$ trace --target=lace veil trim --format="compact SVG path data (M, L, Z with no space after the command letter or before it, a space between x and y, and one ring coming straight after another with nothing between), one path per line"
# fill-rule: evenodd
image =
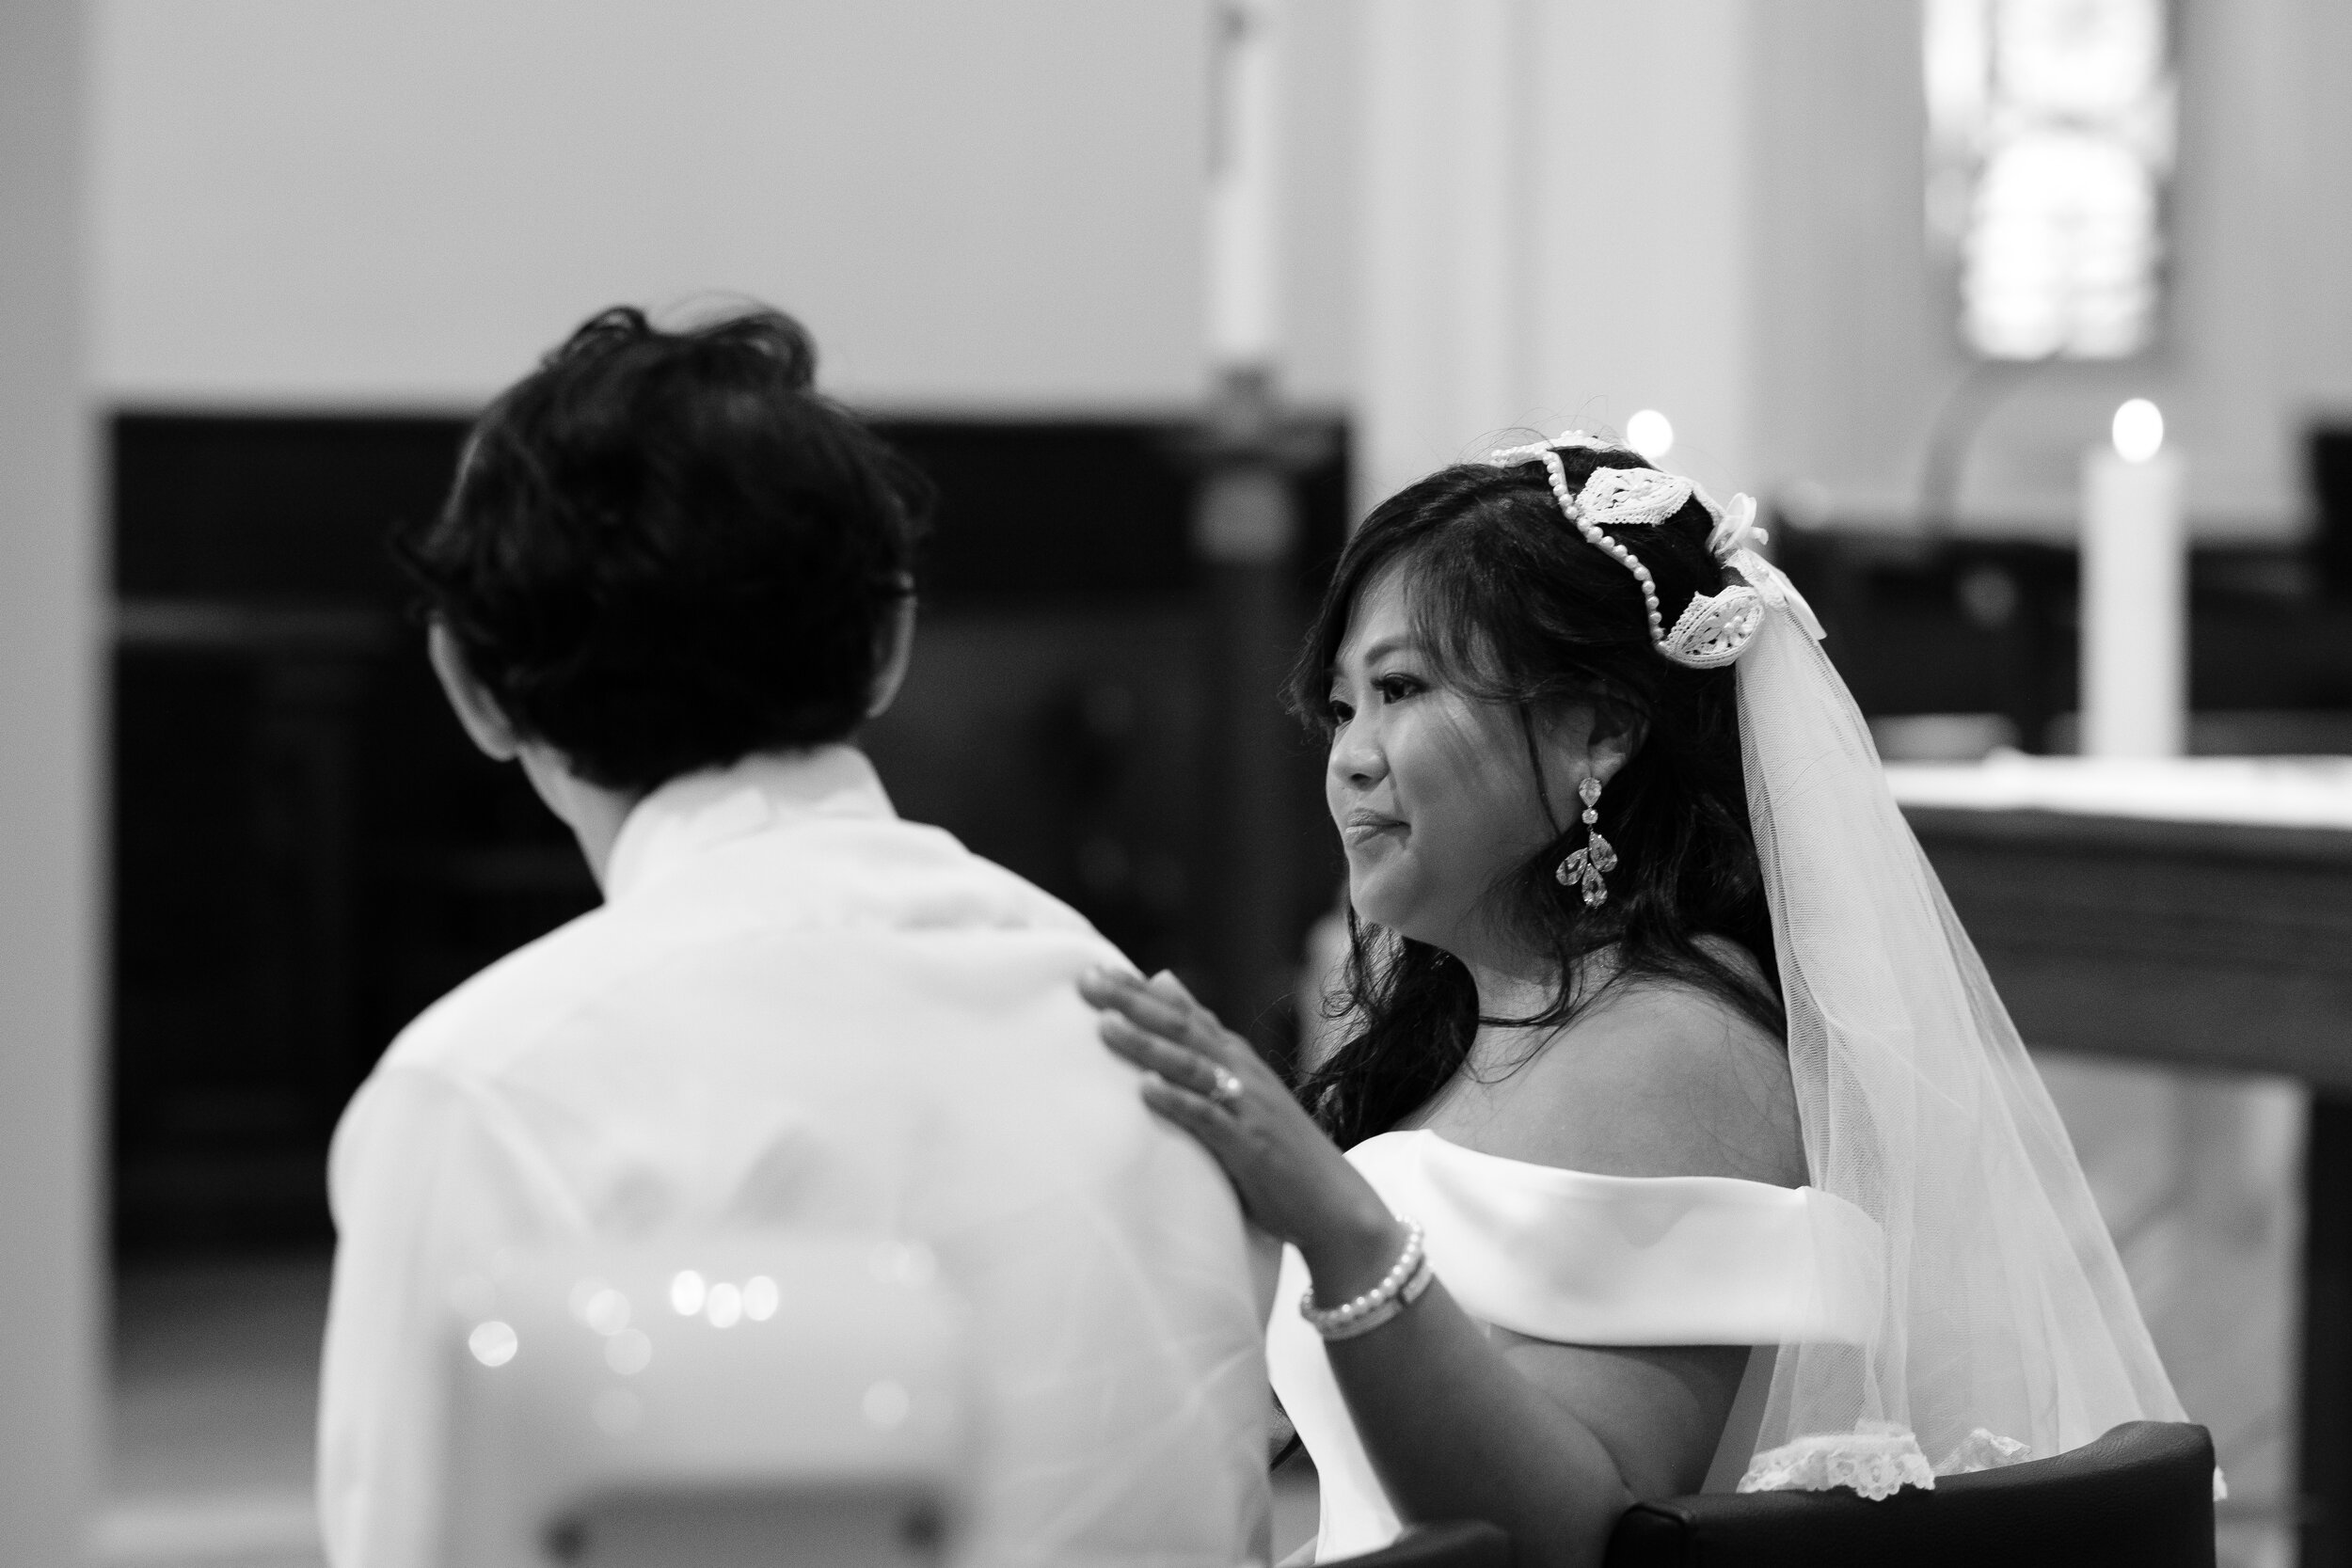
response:
M1905 1485L1932 1490L1935 1477L1998 1468L2032 1458L2030 1446L1978 1426L1942 1463L1931 1467L1913 1433L1891 1423L1866 1421L1854 1433L1808 1435L1757 1454L1737 1485L1740 1493L1792 1490L1821 1491L1846 1486L1869 1500L1883 1500Z

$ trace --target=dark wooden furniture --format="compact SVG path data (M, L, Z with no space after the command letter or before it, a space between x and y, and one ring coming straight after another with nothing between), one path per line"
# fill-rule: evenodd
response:
M2042 1046L2197 1066L2292 1074L2325 1091L2352 1094L2352 832L2107 817L2054 812L1913 807L1905 811L2026 1040Z
M1907 814L2026 1039L2042 1046L2195 1067L2290 1074L2311 1085L2299 1447L2302 1481L2301 1560L2306 1568L2352 1566L2352 832L2097 816L2058 812L1908 807Z

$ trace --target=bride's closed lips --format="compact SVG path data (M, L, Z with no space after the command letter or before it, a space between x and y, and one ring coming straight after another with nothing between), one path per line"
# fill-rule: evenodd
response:
M1401 819L1362 809L1356 809L1347 813L1342 823L1343 839L1349 845L1356 845L1389 831L1404 831L1407 825Z

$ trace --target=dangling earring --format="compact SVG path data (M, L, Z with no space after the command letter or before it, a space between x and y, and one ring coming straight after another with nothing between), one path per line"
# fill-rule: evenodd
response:
M1608 889L1601 874L1616 869L1618 857L1605 837L1598 832L1597 804L1603 787L1598 780L1587 776L1579 785L1579 794L1585 807L1581 816L1588 835L1586 845L1569 853L1560 863L1555 872L1556 879L1564 886L1580 885L1583 903L1589 909L1596 909L1607 902Z

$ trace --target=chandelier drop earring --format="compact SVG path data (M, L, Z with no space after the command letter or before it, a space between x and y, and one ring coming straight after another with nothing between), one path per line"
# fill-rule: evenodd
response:
M1579 794L1584 808L1581 816L1587 832L1586 845L1569 853L1560 863L1554 875L1561 885L1581 887L1581 899L1587 909L1597 909L1607 901L1609 892L1602 874L1617 868L1618 857L1607 839L1597 832L1597 802L1603 787L1597 779L1587 777L1579 784Z

